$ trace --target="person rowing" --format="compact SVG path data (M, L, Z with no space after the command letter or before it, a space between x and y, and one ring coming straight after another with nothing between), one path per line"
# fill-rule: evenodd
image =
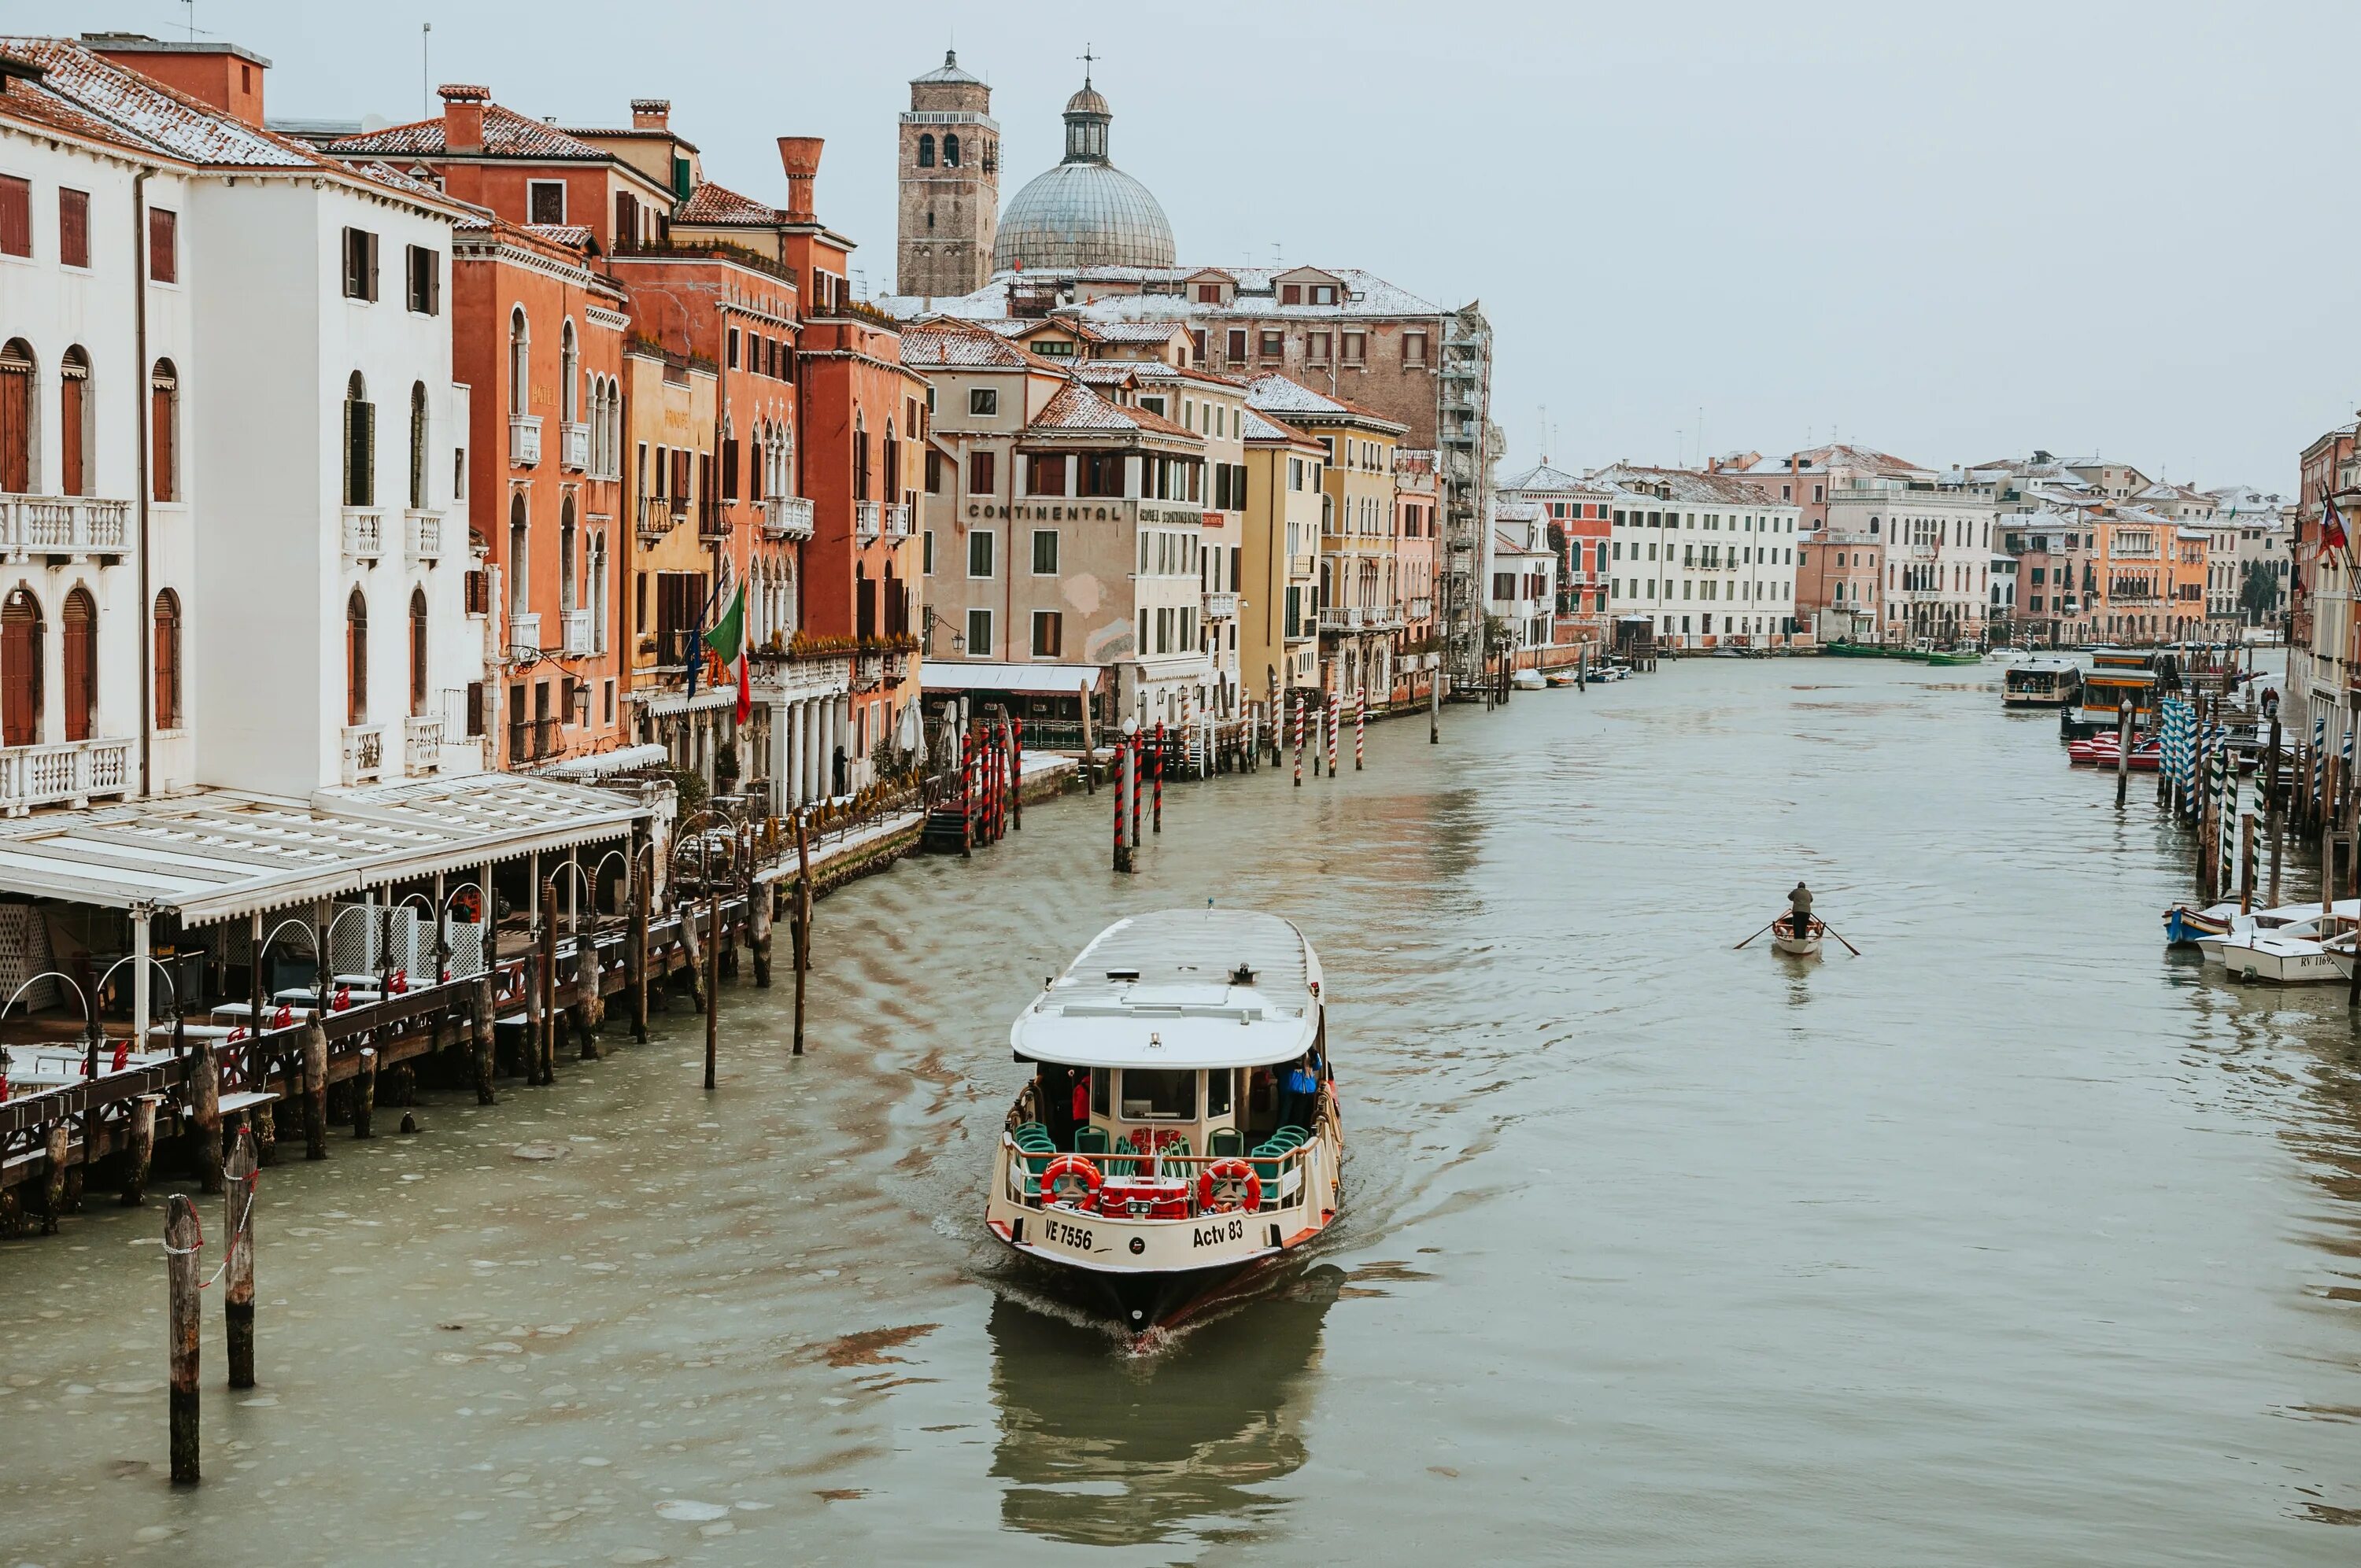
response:
M1800 879L1788 896L1790 910L1788 921L1792 936L1800 940L1809 935L1813 896L1806 883Z

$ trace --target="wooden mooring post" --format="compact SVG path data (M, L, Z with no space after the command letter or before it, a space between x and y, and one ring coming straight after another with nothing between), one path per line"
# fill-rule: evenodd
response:
M533 988L536 1005L533 1031L533 1070L528 1081L540 1085L555 1084L555 1038L558 1027L556 1000L556 877L554 873L537 883L536 891L541 902L537 961Z
M719 884L708 876L707 883L708 913L705 980L706 1029L703 1087L709 1091L716 1088L718 1045L718 1004L721 936Z
M631 1028L635 1043L645 1044L648 1038L649 1002L649 933L653 874L640 872L636 850L632 865L632 904L630 945L631 970L629 981L631 992Z
M2133 709L2131 697L2127 695L2119 701L2118 730L2116 808L2120 811L2126 806Z
M373 1113L375 1104L378 1053L373 1047L363 1047L357 1055L355 1069L347 1091L350 1097L353 1134L356 1140L368 1140L373 1137Z
M156 1118L160 1095L142 1095L131 1104L127 1147L120 1199L122 1206L134 1207L144 1204L144 1190L151 1168Z
M199 1258L201 1228L193 1203L185 1194L174 1193L170 1200L163 1235L168 1275L169 1426L170 1479L173 1486L194 1485L200 1481L200 1310Z
M811 877L807 834L800 813L796 819L796 843L798 865L791 935L792 959L794 968L793 1056L804 1054L806 1025L806 999L812 918Z
M226 1167L225 1303L225 1313L230 1387L242 1389L255 1387L255 1302L253 1218L258 1181L258 1162L253 1140L243 1128L237 1134Z
M320 1160L328 1158L326 1100L329 1055L325 1031L316 1018L304 1026L302 1047L303 1090L305 1100L306 1159Z
M1167 729L1163 721L1159 720L1155 731L1152 791L1153 802L1151 832L1161 834L1162 800L1167 751Z
M475 1072L475 1085L479 1107L496 1104L496 983L490 967L476 980L471 997L469 1020Z
M2252 811L2240 813L2240 839L2239 892L2241 914L2252 914L2256 866L2255 819Z
M2269 864L2267 900L2268 906L2277 907L2280 902L2281 863L2285 820L2279 803L2281 725L2277 707L2272 705L2266 775L2266 837L2269 845Z
M192 1054L189 1087L191 1128L202 1190L208 1194L219 1193L223 1188L221 1127L219 1106L219 1064L209 1041L199 1041Z

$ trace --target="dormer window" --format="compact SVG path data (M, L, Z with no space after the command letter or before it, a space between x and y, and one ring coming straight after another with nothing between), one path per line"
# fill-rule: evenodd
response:
M1313 285L1311 290L1311 302L1314 305L1333 305L1336 302L1334 287L1331 285Z
M1285 284L1281 290L1281 304L1286 305L1300 305L1302 302L1302 287L1299 284Z

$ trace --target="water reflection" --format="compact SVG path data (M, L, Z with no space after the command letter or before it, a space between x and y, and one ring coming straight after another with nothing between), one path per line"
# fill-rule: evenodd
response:
M1005 1526L1068 1543L1103 1545L1255 1538L1267 1517L1286 1504L1259 1488L1301 1468L1309 1454L1301 1429L1310 1375L1317 1364L1323 1320L1345 1282L1342 1269L1323 1265L1281 1281L1270 1293L1181 1332L1158 1354L1129 1355L1060 1315L1004 1294L995 1300L987 1324L994 1353L992 1386L1001 1430L990 1474L1003 1481L1002 1516Z

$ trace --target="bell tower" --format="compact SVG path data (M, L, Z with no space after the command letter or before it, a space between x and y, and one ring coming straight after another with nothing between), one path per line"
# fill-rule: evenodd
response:
M990 115L990 87L958 65L955 51L947 51L944 65L911 81L911 108L900 116L898 228L896 292L901 295L948 298L969 294L988 281L998 222L998 125Z

